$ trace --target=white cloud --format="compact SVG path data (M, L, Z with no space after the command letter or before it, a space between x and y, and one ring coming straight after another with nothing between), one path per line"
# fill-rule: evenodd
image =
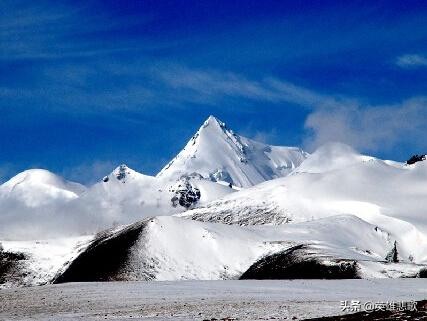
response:
M427 57L421 55L415 54L404 54L406 55L399 56L396 61L396 64L400 67L404 68L419 67L426 67L427 65Z
M99 181L106 175L113 171L118 165L110 161L100 161L98 160L93 162L88 163L84 163L77 166L64 169L62 175L66 177L69 180L78 182L86 185L90 185Z
M305 127L310 133L305 143L309 147L314 148L327 142L338 141L349 144L357 149L367 151L387 150L399 144L408 144L420 148L427 148L425 123L427 123L427 97L420 97L406 100L399 104L383 106L345 105L332 108L314 110L307 118L305 123Z
M307 149L312 150L327 142L340 142L348 144L362 151L375 151L391 149L399 144L410 145L421 150L427 149L425 126L427 122L427 97L421 97L411 98L399 103L388 105L372 105L355 98L338 95L327 95L281 80L273 78L267 78L259 80L251 80L236 74L213 71L198 71L181 68L170 68L159 73L164 81L171 87L190 90L198 100L217 104L225 97L241 97L254 101L269 101L282 108L299 107L305 108L309 113L305 122L306 137L304 142ZM269 139L267 135L260 135L263 140Z
M29 2L4 0L2 4L2 10L0 14L0 60L35 59L59 59L69 57L83 57L100 56L123 51L142 50L158 46L148 41L136 43L123 40L117 40L113 43L106 41L88 41L86 36L96 32L102 32L139 26L143 25L153 20L152 16L130 15L120 18L112 19L107 11L93 9L90 2L82 4L75 4L55 3L55 5L45 1ZM69 41L70 37L74 41Z
M273 101L277 100L277 96L274 90L263 82L248 79L240 75L229 72L224 72L213 70L201 70L191 69L180 66L163 66L153 70L153 75L159 79L170 88L188 90L186 94L189 98L193 97L198 100L202 100L208 102L215 102L226 97L239 97L257 100L266 100Z
M174 89L187 90L185 93L190 99L192 97L199 102L215 103L227 97L238 97L258 101L265 101L275 103L281 103L285 102L311 108L321 106L333 106L341 103L342 98L338 96L334 97L321 94L285 81L270 77L257 80L249 79L241 75L229 72L225 72L214 70L199 70L191 69L180 66L162 66L153 70L152 75L162 81L169 87Z
M62 107L69 112L75 110L89 113L88 107L103 112L107 110L122 110L143 111L149 108L153 108L170 106L188 108L189 103L201 106L210 107L230 106L235 99L237 108L242 113L246 107L255 108L259 102L269 102L272 108L303 108L308 114L305 124L306 135L305 144L309 149L313 149L326 142L333 141L341 141L363 151L376 151L392 148L398 144L409 144L418 149L427 149L424 130L421 126L427 122L427 97L412 98L396 104L375 106L355 98L338 95L325 94L279 79L270 77L252 79L239 74L224 71L192 69L183 66L159 63L153 67L141 61L135 61L130 69L128 63L105 64L101 63L90 66L67 65L59 69L45 70L44 75L46 84L53 84L47 92L37 88L33 92L20 89L0 88L0 96L9 99L28 99L32 96L41 98L55 109ZM98 86L91 91L85 85L94 81L93 77L100 74L109 79L126 78L131 81L120 86L114 86L115 81L105 84L101 79L97 79ZM272 135L257 135L264 140L268 140Z

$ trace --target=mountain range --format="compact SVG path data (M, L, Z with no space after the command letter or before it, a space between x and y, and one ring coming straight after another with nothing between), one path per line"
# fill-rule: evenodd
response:
M236 191L243 187L248 187L269 180L287 175L309 155L299 148L272 146L260 143L236 134L215 117L210 116L176 157L155 176L144 175L122 164L92 186L85 187L80 184L68 181L46 170L32 169L20 173L0 186L0 235L4 238L36 238L40 236L74 235L84 233L91 233L113 226L135 222L147 216L166 215L177 213L202 205Z
M231 279L239 278L326 278L421 277L427 274L427 163L422 156L419 161L408 164L362 155L344 144L326 144L310 155L299 148L267 145L236 134L217 118L210 116L186 145L156 176L148 176L121 165L90 187L70 182L45 170L33 169L22 172L0 186L0 286L33 285L51 282L123 280Z

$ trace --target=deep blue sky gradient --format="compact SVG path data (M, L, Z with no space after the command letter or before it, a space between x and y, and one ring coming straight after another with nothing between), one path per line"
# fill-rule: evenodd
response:
M363 121L361 125L346 124L356 132L351 138L332 134L332 138L354 145L358 150L384 158L404 160L412 153L427 152L427 137L422 130L407 132L408 127L418 112L421 120L427 119L423 100L416 102L418 108L407 117L405 101L422 97L427 94L427 7L424 1L155 1L36 1L5 1L0 25L0 182L26 168L41 167L84 183L91 183L121 163L147 174L155 174L179 151L208 115L213 114L224 121L238 133L274 144L303 146L311 151L321 142L333 140L327 132L327 122L314 129L307 125L307 117L319 111L323 102L340 101L339 111L345 115L354 101L358 106L347 119L371 118L377 108L382 110L378 122ZM372 134L388 132L385 141L372 143ZM280 92L273 84L278 82L292 87ZM371 136L358 138L357 130L367 131ZM394 109L402 112L393 119Z

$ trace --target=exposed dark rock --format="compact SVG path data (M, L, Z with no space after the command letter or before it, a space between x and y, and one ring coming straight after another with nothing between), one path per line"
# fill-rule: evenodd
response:
M17 253L4 251L3 249L0 249L0 284L3 284L7 282L12 282L16 281L20 279L24 276L21 267L21 261L25 261L26 257L23 253Z
M64 272L56 277L53 283L75 282L108 281L121 280L126 279L123 275L128 264L132 248L138 240L147 224L149 220L145 220L131 225L118 233L106 232L99 234L94 242L72 262Z
M180 179L181 180L186 180L193 179L200 180L204 179L202 175L196 172L191 172L193 173L186 174L181 176Z
M358 274L357 263L354 261L348 261L328 262L328 264L323 263L309 254L305 245L298 245L287 250L264 257L256 262L246 271L242 275L239 279L350 279L359 278Z
M175 188L170 190L175 193L171 200L173 206L175 207L179 205L184 207L188 209L196 204L199 200L201 196L200 190L191 184L188 179L183 179L185 180L180 181Z
M414 155L409 159L406 162L406 164L410 165L420 161L422 161L426 160L426 155L416 155L418 154Z
M109 181L109 177L107 176L106 176L103 178L103 182L108 182Z
M125 179L130 173L129 168L125 165L123 164L119 166L115 173L116 178L124 183L125 183Z
M397 245L397 241L395 241L393 247L387 255L385 259L389 262L392 263L397 263L399 262L398 255Z
M241 215L236 217L235 213L235 209L226 207L223 209L219 208L217 202L213 202L204 207L203 206L203 211L197 211L188 217L193 220L205 222L213 222L231 225L233 224L242 226L270 224L285 224L291 222L292 219L283 215L277 215L278 210L277 206L273 207L269 204L268 209L266 206L250 207L241 211Z
M210 180L215 182L222 181L230 183L233 183L233 181L230 175L227 171L222 169L219 169L209 175Z
M418 278L427 278L427 268L422 268L424 269L421 269L417 275Z

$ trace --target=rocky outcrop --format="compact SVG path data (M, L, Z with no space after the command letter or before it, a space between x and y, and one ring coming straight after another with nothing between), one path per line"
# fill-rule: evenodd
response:
M99 234L96 238L94 242L89 245L87 249L76 258L72 262L65 271L56 277L53 283L76 282L107 281L127 280L126 274L130 255L133 247L138 240L147 223L148 219L131 225L117 233L107 231Z
M0 243L0 285L7 283L19 284L20 282L26 275L22 267L22 263L26 258L25 254L20 253L16 253L8 252L3 250Z
M417 162L426 160L426 155L418 155L417 154L413 155L410 159L409 158L406 162L407 165L415 164Z
M242 275L239 279L352 279L359 278L358 274L357 263L354 261L342 260L338 260L323 262L321 258L315 258L308 247L304 245L298 245L287 250L264 257L256 262L246 271Z
M170 190L174 195L171 200L173 208L179 205L188 209L194 206L200 200L201 194L199 189L191 184L188 178L184 178L176 183Z

